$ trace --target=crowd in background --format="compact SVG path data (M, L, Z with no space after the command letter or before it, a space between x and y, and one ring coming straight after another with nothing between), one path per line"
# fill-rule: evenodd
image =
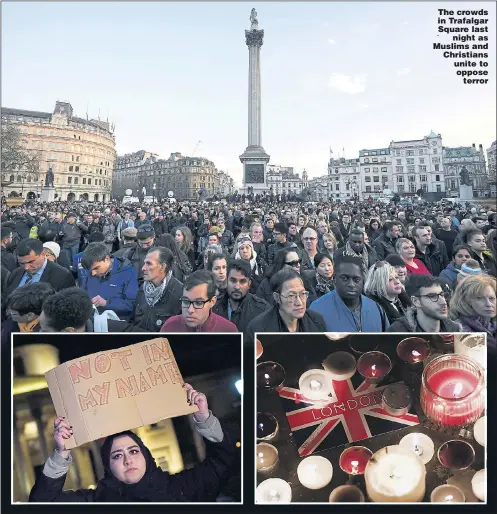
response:
M497 240L496 213L479 206L421 202L392 202L387 205L359 201L343 203L252 202L192 202L125 205L116 201L108 203L27 203L18 208L1 207L1 241L2 343L9 342L12 331L167 332L243 332L245 342L253 344L255 332L386 332L486 332L490 352L496 353L496 284Z

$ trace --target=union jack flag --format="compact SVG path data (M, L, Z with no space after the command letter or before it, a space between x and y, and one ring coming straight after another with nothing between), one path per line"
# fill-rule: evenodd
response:
M300 456L307 456L314 452L318 447L322 450L366 439L386 432L419 424L419 420L417 416L411 413L401 416L393 416L382 408L382 391L388 384L382 385L372 384L362 381L362 377L356 374L353 378L356 382L359 377L362 383L355 388L351 380L339 381L332 380L332 392L329 398L317 401L306 398L298 389L287 387L278 387L278 394L284 401L287 418L294 438L300 446L298 450ZM302 403L309 406L300 407Z

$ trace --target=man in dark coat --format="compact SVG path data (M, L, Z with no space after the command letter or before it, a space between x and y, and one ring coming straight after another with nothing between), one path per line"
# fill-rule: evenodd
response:
M432 238L432 232L425 227L419 226L415 226L412 230L412 235L416 249L416 253L415 257L423 262L432 275L436 277L440 275L441 272L449 263L446 249L443 241L436 241L440 244L435 243Z
M288 226L284 223L276 223L273 230L272 235L274 238L274 243L268 246L267 253L267 261L270 266L274 263L275 256L278 251L291 246L296 246L296 244L291 243L287 241L288 231Z
M149 249L154 245L155 236L155 232L153 228L150 224L142 224L137 230L137 243L123 253L122 257L128 260L130 260L134 268L138 278L138 283L140 287L143 282L143 271L144 261Z
M74 279L70 271L55 263L48 261L42 242L37 239L30 239L28 238L20 242L17 246L17 256L20 267L14 270L9 276L3 296L6 298L13 290L26 284L40 282L45 282L50 284L56 292L66 288L73 287L75 284Z
M1 244L0 248L1 256L1 263L9 272L15 270L18 266L17 260L12 250L15 245L13 241L13 232L11 228L5 227L1 227Z
M340 248L335 251L334 258L336 259L343 255L349 255L361 259L363 263L363 272L366 274L370 267L376 263L378 259L376 252L371 246L364 241L365 236L363 231L359 228L355 228L350 231L349 238L344 247Z
M401 223L393 222L385 222L382 228L383 232L382 235L375 239L372 244L373 248L375 249L377 254L378 260L383 260L389 255L396 254L395 244L399 236L400 231L399 227Z
M227 273L227 291L217 301L213 308L213 312L229 320L234 323L240 332L244 332L250 321L263 312L270 308L270 305L264 300L249 292L251 284L251 270L250 265L247 261L239 260L230 260L228 264Z

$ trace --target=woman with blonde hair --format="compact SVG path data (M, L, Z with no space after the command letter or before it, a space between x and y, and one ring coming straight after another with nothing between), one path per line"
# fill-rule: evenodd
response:
M409 298L405 291L401 281L399 279L395 267L384 261L377 261L374 265L369 268L366 278L364 289L364 294L381 306L384 310L391 324L397 319L405 315L407 309L411 303Z
M430 271L427 268L423 262L415 257L416 253L416 249L412 241L406 238L399 238L395 244L395 248L397 252L404 262L407 269L408 275L419 274L431 275Z
M328 256L333 260L336 251L338 247L338 243L332 231L327 233L323 234L323 248L320 252Z
M489 352L494 354L497 353L496 323L496 291L497 281L494 277L487 275L468 276L458 284L452 297L450 303L450 317L462 325L462 332L483 332L487 334L487 344Z

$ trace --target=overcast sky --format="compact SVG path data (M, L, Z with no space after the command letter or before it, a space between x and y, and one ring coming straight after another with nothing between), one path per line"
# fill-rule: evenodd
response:
M471 2L267 3L143 3L10 3L2 2L2 106L51 112L57 99L71 102L77 116L85 117L87 108L90 117L115 120L117 154L146 149L167 158L172 151L190 155L201 140L196 154L207 157L241 183L242 167L238 157L247 146L248 52L244 37L252 6L258 10L259 27L265 31L261 57L262 87L262 143L273 164L293 166L298 173L305 167L311 177L324 175L331 147L335 156L357 157L359 149L387 147L391 140L420 139L432 130L442 134L444 146L483 145L486 150L496 137L495 2ZM455 10L484 8L489 11L489 81L487 85L464 85L450 61L432 47L434 42L450 43L449 36L437 36L437 9L444 7Z

